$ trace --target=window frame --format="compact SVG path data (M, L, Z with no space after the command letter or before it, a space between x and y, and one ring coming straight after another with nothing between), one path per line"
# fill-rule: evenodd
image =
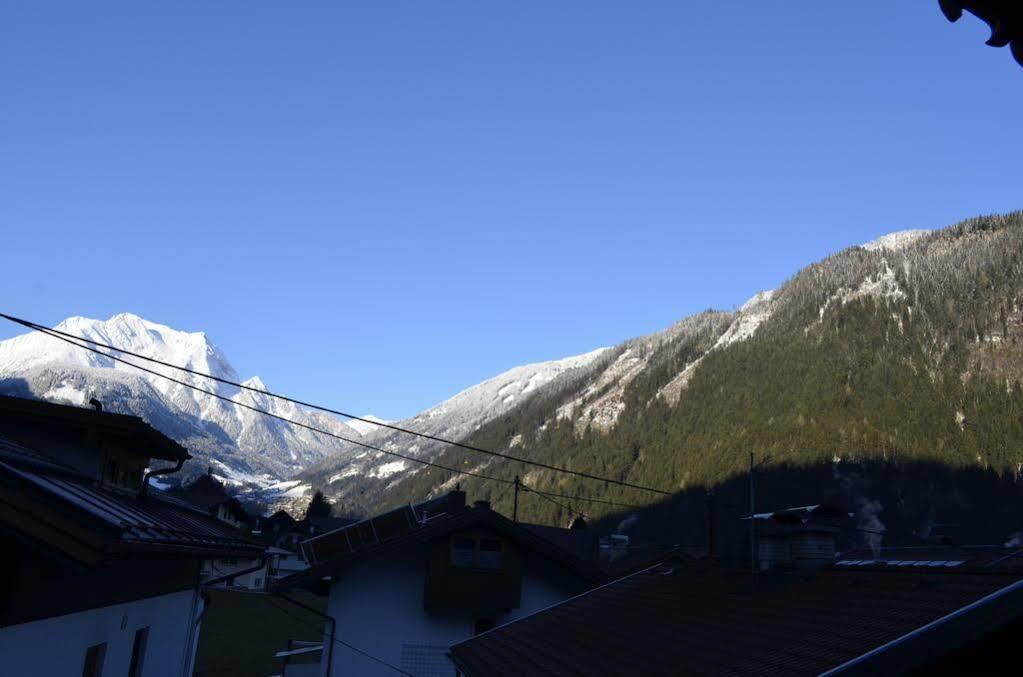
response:
M449 565L454 568L461 569L466 569L484 572L500 572L505 568L506 548L505 541L498 537L487 535L469 534L457 534L451 536L449 540ZM498 553L496 566L481 563L481 552ZM471 560L467 563L463 563L463 556L456 556L456 551L463 553L472 552ZM473 544L471 551L464 547L455 547L458 541L466 542L471 540ZM488 548L484 550L480 545L485 541L500 546L495 549Z
M144 666L146 652L147 650L150 626L144 626L137 629L134 635L131 658L129 666L128 677L141 677Z
M107 647L107 642L105 641L87 647L83 664L82 677L102 677Z

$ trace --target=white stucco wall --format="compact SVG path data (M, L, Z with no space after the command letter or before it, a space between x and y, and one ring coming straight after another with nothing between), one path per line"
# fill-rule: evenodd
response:
M446 647L472 636L473 620L470 612L427 612L424 608L424 586L426 570L426 556L424 552L407 552L372 559L358 566L344 571L338 581L331 586L327 612L337 620L337 638L397 666L401 666L401 652L404 641ZM526 569L523 579L520 607L495 618L498 626L562 601L571 595ZM393 671L342 646L334 645L331 677L358 675L367 677L384 676L393 677ZM326 674L326 652L321 670Z
M148 677L190 677L191 666L185 666L185 661L190 659L189 635L195 615L203 604L194 589L12 626L0 628L0 673L7 675L81 675L87 648L103 642L107 643L102 675L127 675L136 630L148 626L149 632L143 663L143 676Z

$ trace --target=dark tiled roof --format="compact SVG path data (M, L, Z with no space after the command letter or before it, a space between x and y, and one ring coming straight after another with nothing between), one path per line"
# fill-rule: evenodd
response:
M62 514L71 516L104 538L106 555L128 552L171 552L191 555L258 554L263 546L188 504L154 491L144 496L121 493L97 486L94 481L75 472L40 459L28 449L5 440L2 446L4 455L0 461L0 478L4 483L28 492L49 508L55 508ZM13 523L14 528L25 527L36 516L27 514L24 519Z
M6 396L0 396L0 420L9 417L19 421L36 419L44 422L47 426L62 425L88 429L99 429L135 439L151 458L174 461L192 458L187 450L175 441L164 435L138 417L61 404L40 400Z
M646 543L635 545L630 545L625 552L603 563L604 568L612 579L619 578L653 566L662 562L672 554L671 549L656 543ZM679 554L690 559L697 559L705 555L701 548L696 553L683 551Z
M190 483L169 492L174 496L192 505L206 509L211 509L231 498L223 484L209 473L200 476Z
M539 613L495 629L452 647L451 656L469 677L527 675L792 675L815 674L847 662L1020 580L1022 574L971 569L952 572L825 570L808 580L763 585L751 595L747 574L675 564L658 566L594 590Z
M572 553L584 561L597 562L599 550L599 535L595 530L583 529L569 529L544 525L528 524L521 524L522 527Z
M28 464L34 467L60 473L69 473L77 475L79 471L54 459L48 457L24 446L0 434L0 461L7 461L17 464Z

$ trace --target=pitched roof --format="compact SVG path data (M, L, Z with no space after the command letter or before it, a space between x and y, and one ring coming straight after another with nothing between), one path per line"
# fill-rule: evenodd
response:
M69 468L58 465L9 440L3 440L0 462L0 497L7 506L2 522L7 528L54 543L74 558L96 562L108 557L131 553L160 553L192 556L251 555L262 552L262 545L186 503L154 491L138 496L116 492L97 485L95 481Z
M1023 572L969 568L958 571L899 571L828 569L807 580L763 586L753 595L746 574L707 567L687 566L679 562L654 567L596 589L541 612L497 628L451 647L451 657L468 677L526 675L639 675L687 674L782 675L817 674L850 661L997 592L1010 590L1013 595L1023 595ZM956 638L970 634L959 627Z
M311 564L310 568L278 581L278 588L284 588L312 584L353 564L418 544L423 544L465 529L481 526L488 527L526 548L538 553L573 572L588 582L601 582L606 579L594 562L581 558L571 550L549 540L493 511L487 503L481 501L472 507L462 507L449 512L442 512L435 506L435 516L423 521L419 520L419 506L410 507L382 515L377 519L389 518L392 527L385 533L376 530L376 540L362 540L361 532L372 533L369 529L362 528L369 520L302 542L303 554ZM352 538L345 535L350 529L359 541L352 546ZM331 550L325 551L316 545L330 542ZM401 511L409 511L406 517Z
M231 499L224 484L208 473L195 478L191 483L170 491L172 495L190 504L201 508L210 509Z
M567 529L553 526L521 523L520 526L572 553L584 561L597 562L599 549L599 535L597 531L590 529Z
M185 448L160 432L138 417L55 403L39 400L0 395L0 420L11 419L21 422L34 419L41 420L47 425L60 425L91 430L101 430L113 435L132 438L141 442L140 447L151 458L173 461L186 460L192 457Z

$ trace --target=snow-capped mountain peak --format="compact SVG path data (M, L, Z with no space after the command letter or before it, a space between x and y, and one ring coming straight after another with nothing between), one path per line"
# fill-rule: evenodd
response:
M189 465L196 468L212 467L217 476L238 487L269 488L326 459L350 473L365 471L380 479L408 469L379 454L368 454L357 442L371 438L375 444L417 455L437 453L445 445L417 440L371 423L384 420L367 415L368 421L344 421L325 413L306 410L290 402L269 395L270 389L259 375L242 381L224 353L202 332L183 332L126 312L103 320L73 316L56 325L61 331L191 369L195 374L146 362L145 367L190 385L176 383L36 332L0 342L0 393L37 397L84 406L94 396L110 411L137 414L187 446L198 459ZM566 371L589 364L607 350L603 348L578 356L516 367L461 392L399 425L456 440L505 412ZM240 384L244 389L203 376L210 375ZM297 487L289 487L289 498L297 498ZM143 362L128 355L128 362Z
M37 332L30 333L0 342L0 391L83 405L92 397L98 397L108 410L140 415L190 448L196 456L206 456L228 481L246 484L272 483L340 450L341 440L313 433L305 427L262 415L251 406L295 422L355 437L354 432L335 419L306 412L293 404L204 377L210 375L237 383L240 379L227 358L203 332L183 332L126 312L102 320L73 316L56 325L58 330L194 370L196 374L145 362L145 367L201 389L196 389L160 377ZM269 391L263 380L256 375L243 383L250 388ZM143 363L140 359L126 356L128 362Z
M265 384L259 376L254 376L240 383L243 386L265 392L269 392L269 390Z

